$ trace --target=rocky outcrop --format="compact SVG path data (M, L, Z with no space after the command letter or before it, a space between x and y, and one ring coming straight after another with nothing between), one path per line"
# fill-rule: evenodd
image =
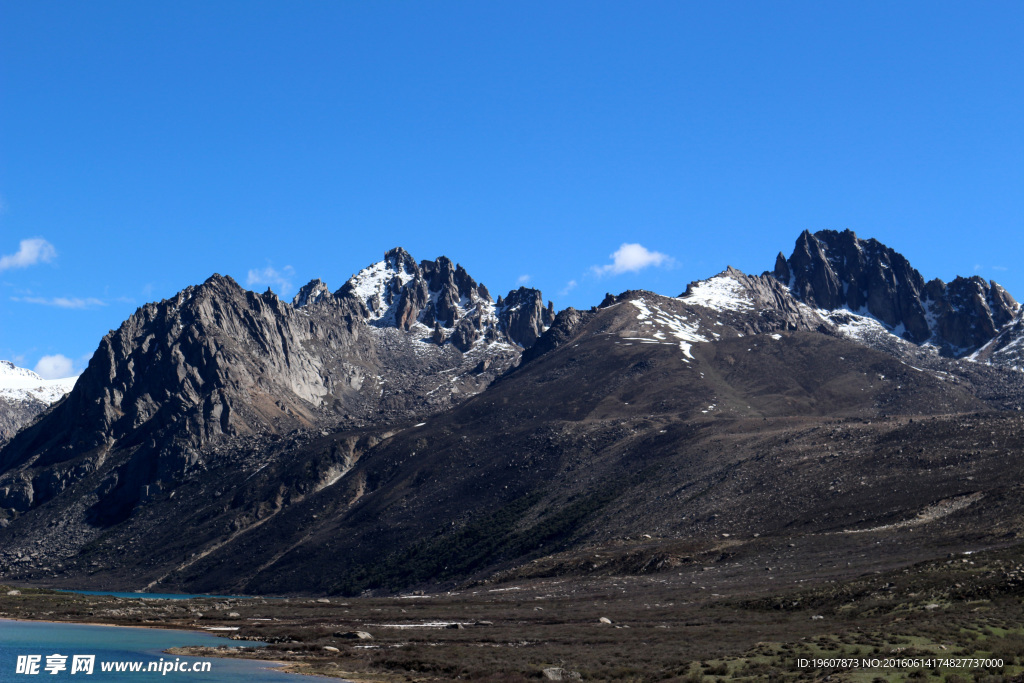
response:
M511 341L525 348L529 348L536 342L546 329L554 323L555 315L551 301L544 307L541 292L535 289L520 287L519 289L509 292L508 296L498 301L497 313L502 329Z
M810 306L830 310L846 308L855 313L870 315L882 322L896 334L916 344L933 343L952 355L962 355L978 348L994 337L1000 328L1012 319L1019 309L1019 304L998 284L977 278L959 278L948 284L936 279L927 283L904 256L873 239L861 240L851 230L840 232L825 230L812 234L806 231L801 234L789 259L778 256L772 275L787 286L797 298Z
M0 397L0 446L7 442L24 426L28 424L47 408L48 404L32 398L26 398L17 400Z

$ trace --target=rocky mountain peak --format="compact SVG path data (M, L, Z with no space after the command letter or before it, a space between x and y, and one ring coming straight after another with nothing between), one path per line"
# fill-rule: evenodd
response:
M409 332L418 330L424 338L438 345L449 343L464 353L478 343L510 342L527 349L554 320L553 306L544 307L541 292L520 287L495 304L487 288L472 277L464 267L443 256L417 263L404 249L396 248L387 252L383 261L371 265L353 276L335 295L340 300L353 302L371 325L386 328L394 327Z
M404 272L410 274L418 273L416 260L404 249L400 247L395 247L385 253L385 262L391 270Z
M317 304L330 299L332 295L327 285L321 279L316 278L302 287L293 299L292 305L298 308L313 304Z
M813 307L829 310L845 308L855 313L875 317L895 334L917 344L932 343L952 355L962 355L976 349L994 337L1000 328L1013 318L1020 307L1005 290L995 283L987 283L979 278L958 278L948 285L937 279L927 283L903 255L873 239L862 240L852 231L823 230L812 234L805 230L797 240L792 254L787 260L780 254L771 274L790 289L799 300Z

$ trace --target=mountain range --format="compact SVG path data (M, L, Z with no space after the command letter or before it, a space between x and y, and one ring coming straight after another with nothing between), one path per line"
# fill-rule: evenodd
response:
M554 310L535 289L519 288L495 300L483 285L445 257L420 262L396 248L333 291L319 279L306 284L289 304L270 291L257 294L218 274L163 301L145 305L104 339L70 393L21 428L0 451L0 578L59 586L202 592L355 594L432 585L604 572L666 572L727 556L756 564L767 552L795 568L842 555L853 568L877 561L870 548L882 544L895 565L979 542L1007 542L1021 493L1015 482L1024 390L1021 372L1022 307L999 285L976 277L925 281L903 256L874 240L860 240L851 231L800 234L790 258L780 254L773 269L754 276L729 268L670 297L640 290L610 295L589 310ZM929 543L897 544L897 531L910 525Z

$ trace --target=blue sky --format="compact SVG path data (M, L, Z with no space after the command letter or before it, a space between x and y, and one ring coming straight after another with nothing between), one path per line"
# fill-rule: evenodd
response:
M606 293L640 287L671 295L731 264L749 273L769 269L803 229L851 229L902 251L926 278L976 274L999 281L1024 300L1024 151L1023 4L1019 2L396 2L42 2L10 0L0 5L0 357L56 375L82 367L102 336L145 302L164 298L219 271L252 288L288 295L316 276L335 288L393 246L402 245L419 260L448 254L497 295L526 282L562 306L590 307Z

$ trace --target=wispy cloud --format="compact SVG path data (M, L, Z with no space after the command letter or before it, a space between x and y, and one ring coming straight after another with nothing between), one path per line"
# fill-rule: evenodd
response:
M566 296L570 292L577 287L578 284L576 280L570 280L566 285L559 293L562 296Z
M264 286L273 287L275 286L282 294L294 289L290 278L294 277L294 269L289 265L284 266L280 271L269 265L262 269L252 269L248 271L247 280L247 286L251 288Z
M0 272L10 269L28 267L43 262L51 262L58 255L53 245L43 238L30 238L19 242L19 249L16 253L0 256Z
M674 261L670 256L659 252L649 250L640 244L636 243L623 243L617 251L610 255L612 262L602 266L593 266L592 271L600 276L610 274L616 275L628 272L636 272L652 266L658 267L671 265Z
M992 266L992 269L998 271L1007 271L1008 269L1007 267L1003 266Z
M528 284L532 279L531 275L527 274L522 274L517 279L517 283L522 286Z
M99 299L91 297L84 298L74 297L54 297L50 298L33 296L25 296L23 297L11 297L11 301L33 304L51 306L70 309L82 309L98 307L107 305L107 303Z
M77 374L73 360L61 354L43 356L35 366L34 371L45 379L57 379L71 377Z

